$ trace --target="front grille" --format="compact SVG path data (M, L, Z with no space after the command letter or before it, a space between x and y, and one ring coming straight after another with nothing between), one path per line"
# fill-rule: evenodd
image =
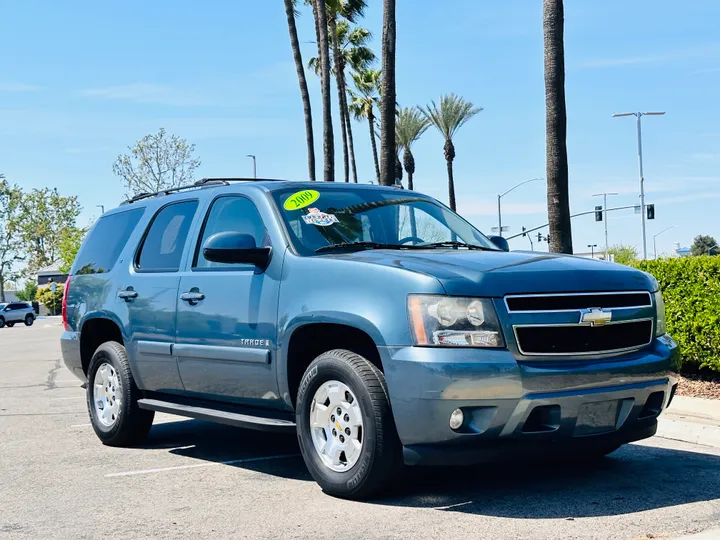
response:
M567 311L594 308L615 308L648 307L652 305L649 292L614 292L611 293L550 294L546 295L519 295L506 297L508 312Z
M521 354L532 355L600 354L615 351L634 349L647 345L651 342L653 329L652 320L637 320L628 322L609 324L602 326L571 325L553 326L516 326L515 331L519 349Z

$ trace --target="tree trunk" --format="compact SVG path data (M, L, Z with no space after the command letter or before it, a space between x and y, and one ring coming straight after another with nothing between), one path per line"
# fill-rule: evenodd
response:
M377 148L375 136L374 123L375 123L374 118L372 111L369 111L368 116L369 131L373 154L375 170L378 184L381 184L381 180Z
M548 217L550 242L550 251L573 254L568 185L568 167L566 141L567 123L565 95L564 46L563 40L564 26L563 0L543 0L544 58L546 103L546 166Z
M356 163L354 149L354 143L353 136L352 127L346 96L345 98L344 113L346 117L346 123L348 136L348 140L350 160L351 169L353 182L356 183L358 182L357 175Z
M308 166L309 178L312 182L316 180L315 171L315 162L314 141L312 119L312 114L308 88L300 48L295 21L295 16L293 2L292 0L285 0L285 7L292 50L298 78L304 111L307 149L308 153Z
M395 68L396 38L395 0L383 0L382 62L381 121L381 183L385 185L394 185L395 150L395 124L396 102Z
M341 78L342 66L341 55L337 38L336 15L331 13L328 21L330 38L333 49L333 55L336 83L338 94L338 103L341 128L343 159L344 181L349 183L349 168L348 149L347 126L346 117L343 111L343 107L345 91Z
M6 301L5 294L4 281L4 277L3 272L0 272L0 302L4 302Z
M450 158L447 161L448 182L449 196L449 207L454 211L456 211L456 205L454 184L453 169L453 162Z
M321 69L321 79L323 114L323 156L324 164L323 169L324 173L323 177L324 181L334 182L334 142L330 93L330 75L328 29L325 0L314 0L313 4L315 8L317 30L319 37L319 42Z

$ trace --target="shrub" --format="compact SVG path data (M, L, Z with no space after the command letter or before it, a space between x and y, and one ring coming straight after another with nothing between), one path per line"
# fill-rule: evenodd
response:
M720 257L701 256L697 257L672 258L635 262L633 266L650 273L657 279L665 301L668 331L678 343L682 352L684 371L695 371L705 368L720 372Z
M58 313L61 307L63 295L63 284L57 284L56 291L53 293L50 285L38 288L35 299L47 308L51 313L56 314Z

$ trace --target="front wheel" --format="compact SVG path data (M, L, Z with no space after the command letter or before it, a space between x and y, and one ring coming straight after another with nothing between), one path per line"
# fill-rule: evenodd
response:
M326 493L340 497L355 499L367 497L388 485L402 466L402 454L388 398L387 386L383 373L364 357L346 350L332 350L321 355L310 364L301 381L297 402L296 419L300 449L311 475Z
M34 322L34 318L32 315L28 314L25 318L24 320L24 324L29 327L30 326L32 326Z
M97 436L104 444L112 446L132 446L143 441L151 428L155 412L141 409L137 403L140 393L132 377L125 348L118 342L106 342L97 349L90 362L88 372L87 403L92 426Z
M5 321L3 317L0 317L0 328L3 328L5 325L6 324Z

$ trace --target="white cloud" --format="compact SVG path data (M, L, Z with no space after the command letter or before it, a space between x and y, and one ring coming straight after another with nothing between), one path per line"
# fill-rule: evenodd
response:
M42 91L44 89L42 87L35 85L23 83L0 83L0 92L13 93L29 93Z

